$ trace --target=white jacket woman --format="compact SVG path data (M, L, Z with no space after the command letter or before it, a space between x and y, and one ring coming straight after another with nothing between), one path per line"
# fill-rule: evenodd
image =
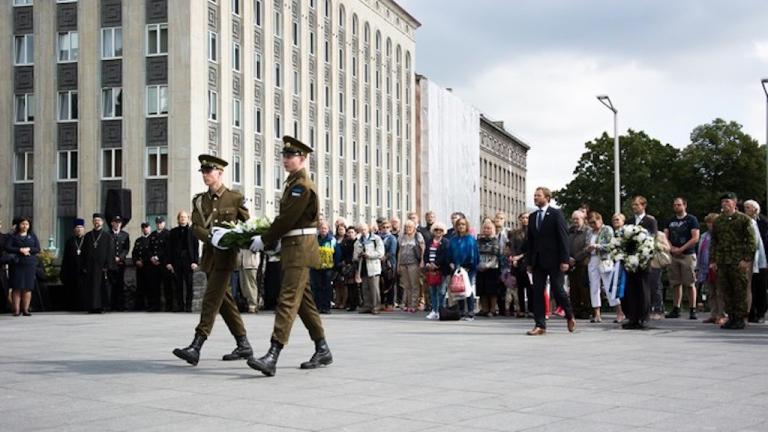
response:
M353 251L353 260L358 262L356 279L360 282L363 299L363 306L360 310L360 313L368 313L377 314L380 308L379 282L381 271L381 260L385 255L384 242L378 235L371 233L367 224L360 224L358 228L360 234L359 238L355 241Z
M358 262L362 254L365 252L367 276L377 276L381 274L381 259L385 256L383 240L377 235L369 232L368 235L361 234L359 238L355 241L353 255L353 261ZM358 271L361 266L358 264Z

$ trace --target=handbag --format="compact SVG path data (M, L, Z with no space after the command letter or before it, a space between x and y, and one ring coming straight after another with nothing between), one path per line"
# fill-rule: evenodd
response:
M452 276L449 288L450 295L454 298L466 298L471 296L472 290L468 275L465 269L459 267Z
M428 285L432 286L436 286L441 284L443 279L442 280L442 276L440 272L436 270L430 270L426 272L426 281Z
M454 306L450 307L442 306L439 311L439 321L456 321L461 319L461 313L458 306Z

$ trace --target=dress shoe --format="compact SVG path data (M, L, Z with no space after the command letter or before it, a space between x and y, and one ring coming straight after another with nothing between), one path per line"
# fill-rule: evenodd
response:
M184 348L177 348L173 350L173 354L179 358L184 360L191 365L195 366L198 364L201 347L206 339L206 336L196 333L191 343L188 347Z
M743 319L729 319L729 321L720 328L727 329L740 330L745 329L746 325Z
M634 321L632 321L622 324L622 329L629 330L636 330L640 328L638 323Z
M576 327L576 322L574 318L569 318L567 321L567 327L569 332L574 332Z
M535 327L535 328L526 332L527 335L532 336L538 336L543 335L546 333L546 329L538 327Z
M303 369L314 369L320 366L325 366L329 365L333 362L333 358L325 339L319 339L315 344L315 352L311 357L309 361L301 363L300 368Z
M246 336L236 336L235 338L237 347L229 354L224 355L222 358L223 361L230 361L234 360L247 359L253 356L253 351L248 341Z
M678 307L673 307L672 311L664 316L666 317L664 318L672 318L672 319L676 318L680 318L680 308Z
M247 361L248 366L259 371L266 376L274 376L276 372L276 366L279 355L284 345L276 341L272 341L270 348L265 355L257 359L251 356Z
M27 310L28 311L23 311L22 314L24 316L31 316L31 313Z
M692 308L689 313L689 319L692 320L697 320L697 317L696 310Z

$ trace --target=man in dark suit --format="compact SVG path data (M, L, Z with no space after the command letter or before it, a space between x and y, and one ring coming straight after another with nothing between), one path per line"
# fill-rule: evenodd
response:
M523 246L523 251L533 276L533 286L532 299L535 322L535 327L526 334L533 336L546 334L546 322L544 300L544 295L548 277L550 282L550 291L555 297L557 302L566 312L567 325L570 332L575 331L575 320L569 297L564 288L564 274L569 270L569 263L568 236L566 223L561 211L550 207L551 191L544 187L538 187L534 194L534 202L538 210L530 214L526 241Z
M111 234L113 238L114 248L114 266L108 271L108 277L111 288L111 309L114 311L125 311L124 279L126 261L125 260L130 248L130 241L129 234L122 230L123 221L121 216L113 216L111 222Z
M661 280L661 276L662 270L657 268L649 268L643 285L642 290L636 298L629 301L633 306L633 311L628 312L625 310L627 317L639 327L644 327L649 317L649 311L652 314L650 318L656 320L661 319L664 313L663 294L663 288ZM658 223L655 217L646 213L647 199L641 195L637 195L633 199L631 204L633 213L632 217L627 220L627 225L639 225L646 229L650 235L655 236L658 231Z
M166 269L174 275L174 312L191 312L193 295L193 272L197 269L199 261L199 249L198 240L194 237L190 227L188 214L183 210L178 213L177 218L178 225L170 231L167 242L166 263Z

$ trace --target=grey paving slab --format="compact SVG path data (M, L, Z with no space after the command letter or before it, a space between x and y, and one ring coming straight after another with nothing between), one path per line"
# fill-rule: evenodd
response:
M313 346L299 321L281 356L277 376L265 379L241 361L221 362L221 355L230 352L235 343L220 319L204 346L199 366L192 367L170 355L173 348L188 345L198 318L195 314L129 313L100 315L37 313L28 318L0 317L0 431L251 431L282 432L311 431L590 431L768 431L768 370L764 359L768 346L768 327L759 325L742 332L728 332L696 322L669 320L654 323L654 330L627 333L610 324L594 325L581 321L575 334L569 334L562 319L553 319L548 335L534 339L523 334L531 325L530 320L477 318L474 322L430 322L418 314L384 314L377 316L341 313L323 317L335 360L332 366L310 372L297 367L311 355ZM267 350L273 319L272 313L244 316L250 340L258 356Z

